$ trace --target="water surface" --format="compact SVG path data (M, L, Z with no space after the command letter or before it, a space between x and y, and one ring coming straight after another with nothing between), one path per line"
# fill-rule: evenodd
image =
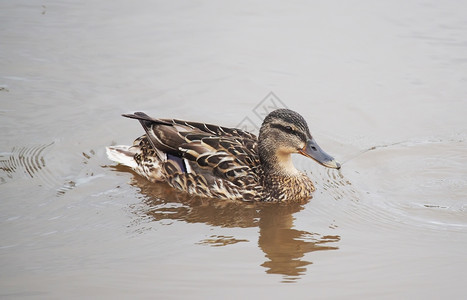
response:
M302 298L460 298L465 295L467 234L467 121L467 34L466 3L455 1L330 2L297 1L287 4L278 1L221 3L213 1L161 1L37 2L20 0L0 3L0 217L0 294L2 298L124 297L191 298L285 297ZM138 122L122 118L119 114L142 110L155 117L176 118L257 129L265 112L275 106L285 106L300 112L308 122L312 133L322 148L344 163L341 170L328 170L303 157L294 157L296 165L315 181L317 190L308 202L285 204L255 204L193 198L174 191L163 184L152 184L106 159L105 145L127 144L143 133Z

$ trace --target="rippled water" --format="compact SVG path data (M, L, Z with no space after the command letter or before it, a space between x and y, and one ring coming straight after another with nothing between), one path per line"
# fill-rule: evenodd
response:
M467 32L466 5L463 1L319 2L250 2L180 1L168 3L156 1L37 2L20 0L0 3L0 221L0 294L2 298L124 297L189 298L289 297L298 298L461 298L466 294L467 204ZM190 198L161 184L152 184L106 159L104 146L130 143L143 132L138 122L122 118L119 114L142 110L156 117L178 118L256 129L264 113L275 106L285 106L300 112L308 121L312 133L322 148L344 163L341 171L326 169L303 157L294 157L296 165L314 179L317 189L312 199L303 203L279 204L248 203Z

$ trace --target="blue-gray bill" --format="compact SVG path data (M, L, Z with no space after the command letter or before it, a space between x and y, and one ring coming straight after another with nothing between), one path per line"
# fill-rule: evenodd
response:
M341 165L341 164L337 162L334 158L325 152L321 149L313 138L308 140L304 148L299 151L301 154L311 158L326 167L340 169Z

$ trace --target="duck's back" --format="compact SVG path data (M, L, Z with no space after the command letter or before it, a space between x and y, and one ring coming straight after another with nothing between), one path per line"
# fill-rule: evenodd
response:
M248 200L260 200L262 192L262 187L259 182L261 169L257 152L257 139L255 135L241 130L202 123L184 121L173 119L153 119L142 112L124 116L131 118L138 119L147 133L134 141L133 147L119 146L109 147L107 151L110 158L131 167L137 172L152 181L164 181L175 188L196 195L207 197Z

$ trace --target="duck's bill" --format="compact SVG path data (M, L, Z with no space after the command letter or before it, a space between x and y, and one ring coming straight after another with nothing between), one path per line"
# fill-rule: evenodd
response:
M340 169L341 166L333 157L329 155L321 149L313 138L308 140L304 148L299 151L302 155L309 157L326 167Z

